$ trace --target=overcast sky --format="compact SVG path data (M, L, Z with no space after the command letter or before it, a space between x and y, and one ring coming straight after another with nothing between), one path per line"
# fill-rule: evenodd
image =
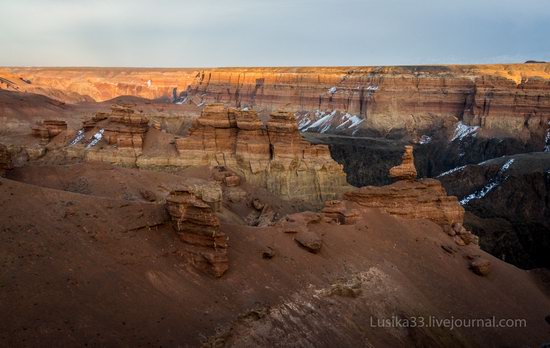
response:
M100 66L187 67L244 66L382 65L522 62L529 59L550 61L550 0L329 0L116 0L0 0L0 65L31 66Z

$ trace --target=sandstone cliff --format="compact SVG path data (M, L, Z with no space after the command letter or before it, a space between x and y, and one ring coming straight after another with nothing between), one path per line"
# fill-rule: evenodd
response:
M6 82L0 88L38 93L69 102L88 100L103 101L123 95L132 95L151 99L168 98L177 103L193 103L197 105L217 101L238 107L250 106L269 112L286 106L291 111L314 111L339 110L363 120L360 127L364 129L372 129L384 134L402 130L415 133L461 119L467 124L480 126L490 132L504 132L527 139L534 137L539 139L546 128L546 122L550 117L550 64L511 64L507 65L472 65L376 67L248 68L176 69L76 68L0 68L0 75Z
M273 112L265 127L259 119L255 111L243 109L228 109L220 104L207 106L187 137L176 140L176 147L181 159L180 165L209 166L225 166L234 170L245 178L248 183L256 186L263 187L285 199L301 199L312 202L318 202L334 198L347 187L343 167L332 160L327 145L312 145L302 138L298 131L293 114L288 112Z
M255 111L246 109L226 108L223 104L213 104L205 107L186 137L177 137L149 126L147 117L134 113L132 109L115 106L110 114L98 113L90 120L85 121L83 127L65 150L69 157L81 158L127 166L150 167L158 168L200 166L216 167L221 166L229 168L239 175L229 180L240 180L239 176L243 177L249 184L266 189L281 198L287 200L297 199L312 203L318 203L335 198L349 188L343 168L331 158L327 145L314 145L303 139L297 128L296 121L293 114L289 112L274 112L265 126Z
M406 146L401 165L394 167L390 169L390 176L399 180L393 184L379 187L371 186L366 186L344 194L345 199L356 203L364 207L378 208L390 214L412 219L427 219L443 226L449 226L453 224L462 224L464 217L464 210L455 196L448 196L445 190L439 181L434 179L426 179L416 180L416 171L413 161L413 154L412 147Z
M381 187L367 186L344 194L345 199L355 202L362 206L367 207L379 208L384 211L390 214L412 219L427 219L441 225L449 225L455 222L462 222L464 218L464 210L460 205L456 197L447 195L440 182L434 179L424 179L417 181L399 181L393 184Z
M220 231L220 221L209 204L195 194L191 188L172 191L166 200L167 204L167 210L173 222L173 226L184 245L179 249L185 260L198 269L211 274L217 277L221 277L229 268L227 239L224 233Z

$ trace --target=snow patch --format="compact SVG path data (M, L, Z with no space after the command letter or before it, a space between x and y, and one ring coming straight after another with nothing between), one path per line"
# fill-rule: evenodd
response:
M426 135L422 135L419 140L419 144L423 145L426 144L430 143L432 141L432 137Z
M498 187L499 181L497 180L492 180L479 191L473 193L463 198L459 203L462 205L464 205L475 199L479 199L483 198L486 194L493 190L497 185Z
M96 145L102 138L103 137L104 129L100 129L97 133L96 132L92 138L92 140L86 147L86 149L88 149Z
M464 197L459 203L462 205L468 204L471 201L477 199L481 199L496 187L503 182L509 177L507 176L503 177L505 173L511 166L514 163L515 159L510 159L503 164L499 171L497 175L486 184L482 189Z
M188 98L186 97L182 98L184 99L179 99L175 101L175 104L180 105L181 105L187 102Z
M149 81L148 79L146 83L148 88L150 88L152 84L152 82L149 78Z
M69 144L69 146L73 146L80 142L85 136L85 134L84 129L80 129L75 136L75 137Z
M438 178L444 176L448 175L455 172L463 170L466 166L466 165L458 167L457 167L440 174L440 175L437 176Z
M329 114L327 114L322 117L310 125L303 129L303 131L305 131L311 128L314 128L323 126L329 123L336 114L336 110L335 110ZM321 115L323 114L319 112L320 111L316 112L316 115Z
M348 119L336 127L336 129L340 129L352 121L349 119Z
M545 139L545 143L544 152L550 152L550 127L547 131L547 133ZM548 125L550 126L550 121L548 121Z
M333 86L334 87L331 87L328 91L329 94L335 94L337 90L337 87Z
M507 170L508 170L513 163L514 163L515 159L510 159L502 166L499 172L501 174L502 174Z
M359 118L359 117L355 115L350 118L350 119L352 122L352 123L349 128L355 127L364 121L364 119Z
M458 140L462 141L465 137L470 136L476 136L477 132L478 131L480 127L478 126L470 126L466 125L461 121L457 123L451 142L452 142L458 139Z
M299 122L298 127L301 130L312 122L312 120L311 120L306 116Z
M325 133L334 130L342 131L343 130L353 130L365 120L360 117L349 113L342 114L338 110L334 110L329 113L324 111L316 110L310 117L310 113L306 113L301 116L297 115L298 121L298 129L303 132L310 130L311 131L317 130L320 133Z

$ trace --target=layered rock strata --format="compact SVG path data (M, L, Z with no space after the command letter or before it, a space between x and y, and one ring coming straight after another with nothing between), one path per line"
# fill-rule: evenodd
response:
M42 94L69 102L88 100L103 101L123 95L131 95L150 99L165 98L201 105L217 100L236 107L249 106L270 112L286 106L295 111L337 110L355 115L364 120L360 126L387 134L399 129L415 132L436 127L447 120L459 119L470 125L477 125L488 130L503 131L515 137L539 138L545 124L550 118L550 63L539 64L406 66L392 67L313 67L291 68L227 68L205 69L144 69L26 68L8 67L0 68L0 76L11 81L8 89ZM27 84L9 76L19 76L33 83Z
M417 173L414 162L413 147L409 145L406 145L404 153L402 157L402 162L400 165L390 168L389 173L390 178L397 180L415 180L417 176Z
M373 186L366 186L344 194L345 199L366 207L378 208L390 214L412 219L427 219L443 226L458 223L462 224L464 217L464 210L455 196L448 196L445 190L439 181L434 179L423 179L416 181L412 175L416 170L412 161L412 147L406 146L402 164L389 170L391 175L393 171L393 177L402 179L390 185L377 187Z
M464 210L458 201L456 197L447 195L444 189L439 181L434 179L424 179L417 181L399 181L393 184L379 187L369 186L358 189L344 194L345 199L351 201L355 202L362 206L367 207L378 208L392 215L396 215L404 218L417 219L427 219L441 225L451 224L455 222L462 222L464 217Z
M218 218L209 204L195 194L191 188L185 188L180 190L172 191L166 199L167 210L173 223L173 226L179 237L184 244L181 250L182 256L193 266L216 277L221 277L229 268L227 239L224 233L220 231L220 223Z
M273 112L266 128L259 119L256 111L227 108L220 104L214 104L206 107L187 137L176 140L176 148L182 161L181 165L206 166L227 166L253 185L263 187L285 199L301 199L318 202L334 198L345 189L346 184L342 166L332 160L327 145L313 145L304 140L298 131L293 114L288 112Z
M67 122L60 120L43 120L42 123L32 128L32 135L41 139L41 143L46 144L50 141L50 139L58 135L67 129Z
M113 106L111 114L108 117L109 123L105 128L104 136L108 143L112 145L116 145L118 149L131 149L137 152L141 152L143 145L144 136L148 129L148 118L144 116L136 114L134 110L128 107L122 106ZM101 117L96 116L96 119L100 121Z

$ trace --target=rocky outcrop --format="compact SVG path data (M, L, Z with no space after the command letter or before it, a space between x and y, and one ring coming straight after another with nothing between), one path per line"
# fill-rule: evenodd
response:
M463 223L464 210L455 196L448 196L440 181L433 179L423 179L415 181L412 174L416 172L413 161L412 147L406 146L403 158L403 164L390 169L390 176L403 179L390 185L377 187L373 186L367 186L344 194L345 199L366 207L378 208L390 214L413 219L427 219L443 226L450 225L454 223Z
M415 167L413 153L413 147L409 145L405 146L405 151L402 157L402 162L400 165L390 168L389 173L390 178L397 180L415 180L417 176L417 172Z
M166 199L167 210L173 222L173 226L184 245L180 248L182 256L193 266L216 277L221 277L229 268L227 239L224 233L220 230L220 223L211 206L206 202L195 194L193 189L189 188L185 188L180 190L172 191Z
M11 155L9 151L8 147L3 144L0 144L0 176L3 176L5 173L5 171L12 168L12 164Z
M391 67L313 67L291 68L227 68L205 69L100 69L26 68L8 67L0 68L0 77L20 76L34 82L28 85L20 80L11 80L15 86L7 88L37 93L71 102L86 100L104 101L123 95L137 96L150 99L164 98L199 105L216 101L237 107L248 106L269 112L288 106L291 112L304 111L312 115L316 111L339 110L363 120L359 128L373 130L385 135L403 131L420 136L423 130L436 128L450 120L461 120L470 125L477 125L489 131L503 131L515 137L539 139L545 122L550 118L550 64L537 64L407 66ZM337 130L341 122L324 130L338 132L355 122L351 121Z
M482 276L486 276L490 273L492 269L492 265L490 261L484 258L478 257L472 257L472 260L470 261L469 268L476 274Z
M472 244L479 245L479 237L466 229L460 222L456 222L451 225L443 225L443 229L449 236L453 238L453 240L457 245L462 246Z
M138 153L142 151L144 136L148 129L148 118L142 115L135 114L135 110L127 106L114 105L112 109L111 113L108 117L109 123L104 129L105 129L104 137L110 145L115 145L120 149L131 149ZM95 120L100 120L102 117L95 116Z
M52 138L58 135L63 131L67 130L67 122L60 120L44 120L38 125L32 128L32 135L40 139L42 144L47 144L50 140Z
M313 202L318 202L336 197L346 187L345 176L340 165L332 160L327 146L311 144L302 138L298 130L293 114L288 112L273 112L265 127L260 120L256 112L252 110L229 109L220 104L214 104L206 107L187 137L176 140L176 147L183 165L204 166L223 166L229 168L245 179L250 184L266 188L284 199L301 199Z
M293 239L302 247L308 251L315 254L318 253L321 249L323 242L322 238L315 232L308 230L298 232Z
M387 213L405 218L416 219L427 219L441 225L450 224L457 222L462 222L464 217L464 209L460 205L456 197L447 195L440 182L434 179L423 179L416 181L399 181L393 184L379 187L371 186L363 187L344 194L345 199L366 207L379 208Z

